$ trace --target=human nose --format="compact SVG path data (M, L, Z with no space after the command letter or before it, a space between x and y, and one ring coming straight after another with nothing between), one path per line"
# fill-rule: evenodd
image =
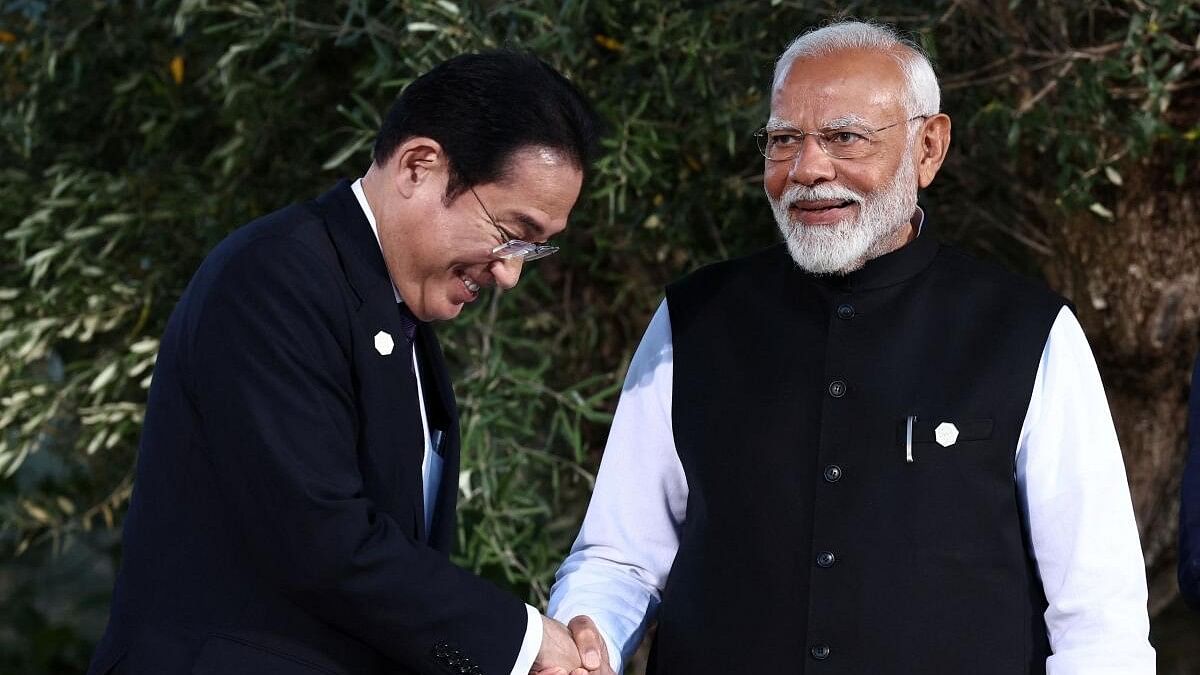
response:
M833 180L836 176L836 171L831 158L820 145L818 136L814 134L807 134L800 149L791 161L788 177L791 182L810 186L820 182Z
M513 288L518 282L523 266L523 260L517 257L495 260L490 267L490 271L496 283L497 287L506 290Z

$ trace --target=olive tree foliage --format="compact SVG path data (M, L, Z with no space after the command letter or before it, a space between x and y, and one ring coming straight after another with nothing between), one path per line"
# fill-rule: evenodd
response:
M132 469L160 332L204 253L238 225L364 172L380 115L405 84L440 60L464 51L504 46L530 50L566 73L592 97L610 127L603 156L581 198L559 255L528 267L517 290L487 297L439 330L453 368L464 426L458 561L540 604L581 517L625 367L665 282L694 267L775 241L775 229L761 190L762 163L750 135L766 118L773 58L804 28L838 17L878 18L909 30L933 54L955 128L950 160L923 200L939 233L1026 272L1043 275L1073 299L1094 342L1116 408L1150 565L1161 580L1172 559L1171 469L1180 456L1185 363L1197 346L1197 175L1200 15L1186 0L857 2L572 0L460 2L417 0L0 0L0 594L24 560L53 561L80 547L110 562L118 557L114 536L133 488ZM37 592L10 590L2 614L20 628L0 635L0 644L32 645L16 657L27 672L80 658L97 629L49 611ZM1160 581L1159 606L1172 594ZM95 600L101 615L108 587Z

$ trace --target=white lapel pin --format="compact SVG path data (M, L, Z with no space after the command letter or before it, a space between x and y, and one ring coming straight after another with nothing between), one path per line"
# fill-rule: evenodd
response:
M959 431L955 425L949 422L943 422L935 428L935 439L940 446L949 447L955 444L959 435Z
M374 344L375 348L381 355L386 356L391 354L394 348L394 342L392 336L388 333L384 331L379 331L374 337Z

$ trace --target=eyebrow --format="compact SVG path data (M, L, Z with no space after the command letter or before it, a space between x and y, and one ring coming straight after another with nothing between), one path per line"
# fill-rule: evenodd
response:
M825 122L821 127L825 129L841 129L852 126L861 126L866 127L870 126L866 120L854 113L849 113Z
M857 126L870 127L869 122L858 115L853 113L848 113L824 122L818 128L828 130L842 129L853 126ZM799 130L799 127L793 123L775 118L771 118L765 126L765 130L769 132L785 129Z
M527 232L531 233L535 237L541 240L545 240L545 228L533 218L527 214L518 212L512 216L512 220L521 224Z
M795 125L790 122L774 118L770 118L764 128L768 132L776 131L782 129L791 129L795 130L798 129Z

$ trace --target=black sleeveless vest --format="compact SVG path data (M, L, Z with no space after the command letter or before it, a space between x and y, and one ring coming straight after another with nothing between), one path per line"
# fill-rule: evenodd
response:
M1046 337L1064 300L1033 283L938 244L927 229L918 239L844 277L815 277L798 270L781 243L749 257L705 267L667 288L674 347L673 433L689 487L686 525L662 599L650 672L662 675L725 675L754 672L889 675L1044 673L1049 649L1043 614L1047 605L1024 534L1015 477L1015 453Z

